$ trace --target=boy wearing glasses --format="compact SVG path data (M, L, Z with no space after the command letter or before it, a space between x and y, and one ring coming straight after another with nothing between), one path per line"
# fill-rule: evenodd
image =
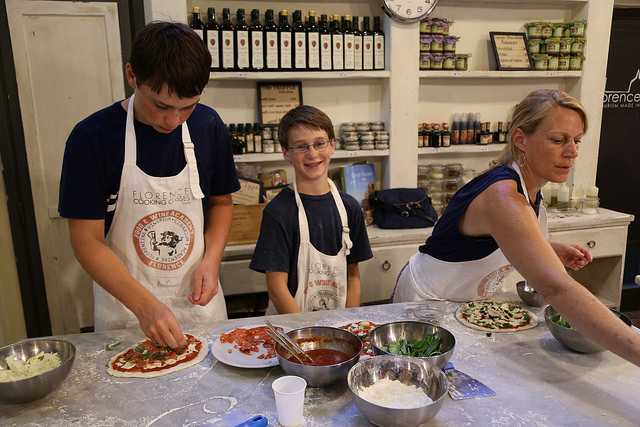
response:
M250 266L253 270L265 273L270 302L266 315L326 310L360 306L360 280L358 263L373 258L361 209L357 201L347 194L339 192L328 176L330 159L335 150L335 138L333 125L329 117L317 108L309 106L300 106L288 112L281 121L279 127L279 136L284 156L295 169L295 182L292 188L283 189L268 205L264 210L260 234Z

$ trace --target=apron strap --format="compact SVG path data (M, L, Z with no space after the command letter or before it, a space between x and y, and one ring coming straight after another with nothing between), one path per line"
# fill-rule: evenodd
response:
M182 125L182 138L184 149L184 153L188 169L191 192L196 199L201 199L205 197L201 189L200 184L194 145L191 140L190 135L186 121Z
M134 103L135 93L128 99L125 134L125 156L124 163L125 169L128 166L135 166L137 161L136 144L136 136L134 124ZM125 173L124 169L123 173Z
M296 182L294 180L293 186L295 198L298 209L299 230L300 234L300 239L301 243L310 243L309 227L305 211L300 197L297 188Z
M350 230L348 226L348 218L344 204L337 189L335 185L331 179L328 179L331 191L333 197L339 213L342 225L342 245L346 255L350 255L350 249L354 246L350 238Z

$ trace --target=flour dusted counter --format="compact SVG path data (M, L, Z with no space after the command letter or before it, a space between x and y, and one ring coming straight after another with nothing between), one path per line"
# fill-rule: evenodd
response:
M572 353L561 346L543 324L523 332L491 335L466 328L453 317L456 303L434 302L429 305L438 312L437 321L455 335L456 347L451 360L458 369L483 382L497 393L495 397L453 401L447 395L440 411L428 426L526 426L533 425L556 426L637 426L640 412L636 396L640 385L640 370L609 352L587 355ZM123 346L131 345L140 338L136 330L121 330L107 333L72 335L63 337L76 345L78 352L72 371L60 388L42 400L23 405L0 405L0 426L40 425L53 426L232 426L255 414L267 415L270 425L278 425L271 383L284 374L279 366L260 369L243 369L229 367L209 356L200 365L162 377L147 379L109 377L104 364L117 350L105 352L105 344L121 338ZM305 426L368 426L366 419L360 414L346 385L338 384L327 389L307 388L304 408ZM383 323L396 320L414 319L415 302L333 311L269 317L273 323L293 328L314 325L334 325L360 319ZM220 322L214 325L198 325L186 331L203 336L210 336L236 327L262 323L263 317ZM533 310L542 318L542 310Z
M549 226L551 239L565 243L576 243L590 249L594 257L593 263L581 271L572 274L578 281L586 286L607 305L619 307L621 295L628 226L634 216L605 209L599 209L599 213L595 215L549 213ZM360 264L363 303L386 300L390 297L399 271L431 233L433 228L401 230L383 230L371 225L368 230L374 258L366 262ZM264 275L248 269L254 245L227 246L221 270L221 278L225 295L238 295L266 291ZM511 286L522 277L514 273L507 281L506 286Z

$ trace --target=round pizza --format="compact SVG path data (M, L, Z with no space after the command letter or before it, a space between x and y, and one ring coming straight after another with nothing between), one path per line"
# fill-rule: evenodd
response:
M111 358L107 366L107 371L110 375L118 377L129 377L150 378L165 375L197 364L203 360L208 353L207 341L186 333L187 345L181 349L174 349L157 346L149 339L141 341Z
M363 343L363 348L360 355L375 356L371 343L369 339L369 332L376 328L378 325L371 321L361 320L362 321L357 321L338 327L341 329L347 330L360 338Z
M498 302L497 301L478 301L466 303L459 307L456 313L456 317L461 323L470 328L482 331L491 332L514 332L534 328L538 322L536 315L514 303L504 302Z
M267 351L257 356L258 359L271 359L276 357L275 350L275 344L267 332L268 330L267 326L258 326L250 328L236 328L228 332L221 335L219 339L221 343L233 344L234 348L244 354L249 355L260 352L260 347ZM283 331L282 327L274 327L279 331Z

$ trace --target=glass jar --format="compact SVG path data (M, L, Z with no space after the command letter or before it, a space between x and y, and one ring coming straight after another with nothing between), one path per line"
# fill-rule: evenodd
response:
M438 204L443 204L444 202L445 193L442 191L434 191L430 192L427 193L430 197L433 205Z
M548 55L548 70L553 71L555 71L559 69L559 56L557 55Z
M455 178L451 178L453 179L449 179L445 180L445 192L450 193L455 193L458 189L460 185L459 184L459 180Z
M443 49L445 53L455 53L456 49L456 44L459 39L459 37L455 36L445 36L444 38L444 42Z
M468 54L457 54L455 58L456 63L455 64L455 69L459 71L467 71L468 69L468 58L472 55Z
M554 29L553 24L545 22L544 21L541 25L541 37L545 39L553 36Z
M536 54L540 53L541 47L542 39L538 38L529 38L527 42L528 50L530 54Z
M428 170L430 172L428 173L429 179L439 179L441 180L445 178L445 166L440 164L431 164Z
M560 50L559 50L561 54L569 54L571 51L571 46L573 42L573 38L569 37L562 37L564 38L560 38Z
M573 22L570 28L571 34L572 36L579 37L584 37L586 32L586 21L576 21L574 22Z
M447 178L459 178L462 176L463 172L463 165L460 163L451 163L445 165L446 173Z
M427 34L421 34L420 37L420 52L431 52L431 44L433 39L431 35Z
M444 28L446 20L439 18L432 18L431 26L432 34L439 35L444 35ZM447 26L447 33L448 31L448 24Z
M263 141L268 140L273 140L272 129L272 128L268 126L264 126L262 130L262 137Z
M527 32L527 36L531 38L540 38L542 35L542 26L540 22L533 22L525 24L525 27Z
M436 70L442 70L443 68L444 56L441 54L431 54L431 68L429 69Z
M562 23L554 23L553 26L553 37L559 38L564 37L564 32L566 24Z
M431 52L434 53L442 53L444 49L444 37L440 35L434 35L432 36L431 47Z
M361 122L356 124L356 128L357 132L366 132L370 131L370 126L368 122Z
M424 187L427 191L427 193L431 195L431 194L439 192L442 193L444 190L444 180L442 179L429 179L427 180L426 181L426 186Z
M579 38L575 37L577 38L573 38L570 51L573 54L579 54L583 53L584 49L584 38Z
M558 70L563 71L568 71L570 68L570 55L564 55L564 54L559 56L558 63Z
M385 127L384 124L385 123L381 121L377 121L375 122L370 122L370 127L372 131L383 131Z
M545 54L538 54L536 55L532 55L534 63L534 69L540 71L544 71L548 69L548 56Z
M430 70L431 68L431 61L432 55L433 54L424 52L420 54L420 70Z
M453 22L454 21L449 21L449 20L445 18L441 18L441 34L445 36L449 36L450 26Z
M420 22L420 33L426 34L430 34L432 33L432 29L431 18L426 18Z
M581 55L571 55L570 60L569 69L572 70L578 71L582 70L582 68L584 57Z
M446 70L455 70L456 66L455 54L451 53L449 53L442 55L444 56L443 69Z
M275 145L273 140L271 139L263 139L262 147L264 153L274 153L275 151Z
M599 203L599 197L597 196L586 196L582 202L582 207L581 212L584 214L596 214L598 213Z
M560 53L560 38L549 38L545 40L546 49L546 53L551 54L556 54Z

